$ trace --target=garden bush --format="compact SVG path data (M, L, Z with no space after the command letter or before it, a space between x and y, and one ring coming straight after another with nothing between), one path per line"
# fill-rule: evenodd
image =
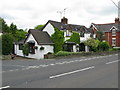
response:
M55 56L66 56L71 55L80 54L82 52L70 52L64 51L60 51L56 53Z
M98 46L99 51L108 51L110 47L111 46L107 43L109 42L100 42L100 44Z
M12 53L13 47L13 38L12 34L6 34L2 35L2 54L5 55L10 55L8 54Z

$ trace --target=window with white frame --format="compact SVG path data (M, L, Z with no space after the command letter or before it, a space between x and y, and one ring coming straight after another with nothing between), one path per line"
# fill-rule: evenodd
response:
M116 30L114 28L112 31L112 36L116 36Z
M116 38L112 38L112 46L116 46Z
M72 35L72 34L73 33L68 30L66 30L66 36L68 36L68 37Z

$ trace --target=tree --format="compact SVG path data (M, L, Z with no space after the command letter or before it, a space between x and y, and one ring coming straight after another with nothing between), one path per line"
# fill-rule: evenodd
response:
M64 32L57 29L57 28L53 29L55 30L55 32L51 37L51 38L55 44L54 47L54 52L57 53L58 51L62 51L63 50L64 38Z
M18 29L17 30L17 26L12 23L11 22L10 29L10 34L11 32L13 36L16 37L16 33Z
M104 33L100 31L97 31L96 36L96 37L99 41L103 41L104 39Z
M71 39L69 39L66 41L75 42L76 44L80 44L80 37L79 33L75 32L73 32L73 33L70 38Z
M4 20L4 18L3 20L0 16L0 30L2 30L2 32L6 33L10 32L9 29L9 27Z
M35 29L40 30L45 26L43 25L39 25L35 26Z
M3 55L7 55L11 53L12 53L13 47L13 36L10 34L6 34L2 35L2 53Z
M24 30L20 29L21 30L17 30L16 33L16 39L15 37L16 41L19 41L26 38L27 31L26 33Z
M98 44L98 49L101 51L105 51L109 50L110 46L108 43L109 42L104 41L106 42L100 42L99 46Z
M94 40L96 39L90 38L84 42L85 45L90 47L90 51L95 51L96 53L98 45L99 44L98 41Z

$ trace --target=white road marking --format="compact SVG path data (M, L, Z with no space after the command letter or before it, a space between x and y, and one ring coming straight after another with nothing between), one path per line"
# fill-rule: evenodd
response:
M58 64L64 64L64 62L57 62L59 63L55 63Z
M39 65L42 67L46 67L50 65L48 65Z
M20 67L25 67L27 66L17 65L1 65L4 66L9 66Z
M47 65L47 64L36 66L27 66L15 65L11 65L10 66L14 66L25 67L22 69L17 69L13 70L5 71L0 72L1 73L10 72L22 70L29 70L30 69L44 67L53 66L57 64L61 65L59 64L63 65L61 64L67 64L71 63L84 61L95 60L98 58L103 58L113 56L115 55L108 55L106 56L93 57L84 59L77 60L69 61L58 62L54 64L52 63ZM106 63L106 64L110 64L118 61L119 60L115 61L114 61ZM2 65L5 66L9 66L9 65ZM114 54L117 55L119 54Z
M71 74L83 71L95 68L95 66L91 66L93 67L90 67L82 69L69 72L57 75L51 76L49 77L50 79L60 77L62 76Z
M105 64L109 64L114 63L120 61L120 60L114 60L116 61L112 61Z
M50 64L52 66L56 64Z
M2 89L9 88L11 86L6 86L4 87L0 87L0 90Z

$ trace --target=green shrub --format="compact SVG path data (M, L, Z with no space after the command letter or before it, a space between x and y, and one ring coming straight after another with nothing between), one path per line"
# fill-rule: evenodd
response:
M13 36L10 34L6 34L2 35L2 54L5 55L10 55L8 54L12 53L13 47Z
M55 56L66 56L71 55L80 54L82 52L70 52L64 51L60 51L56 53Z
M107 43L109 42L101 42L98 46L99 51L108 51L110 47L111 46Z
M90 47L90 51L92 51L96 52L98 49L97 48L100 42L99 40L96 40L92 38L90 38L84 42L85 45Z
M119 51L120 49L120 48L110 48L109 51Z
M24 44L23 46L23 50L22 51L24 56L28 56L29 54L29 48L28 44Z
M58 51L62 51L63 50L64 38L64 32L57 29L57 28L53 29L55 30L55 32L51 37L52 41L53 39L54 45L54 52L57 53Z
M80 37L79 33L75 32L73 32L73 33L70 38L71 39L69 39L66 41L75 42L76 44L80 44Z

